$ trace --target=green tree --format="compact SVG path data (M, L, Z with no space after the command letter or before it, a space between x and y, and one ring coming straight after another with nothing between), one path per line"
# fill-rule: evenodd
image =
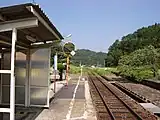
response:
M117 66L118 64L118 62L120 58L123 54L122 50L120 48L120 42L121 41L117 40L109 47L109 53L108 51L107 56L105 60L106 66Z
M58 69L60 76L60 80L62 80L62 77L63 71L65 68L65 67L62 63L58 63Z
M107 64L113 66L117 66L117 58L118 60L124 55L128 55L136 50L141 49L142 49L147 46L151 45L155 47L156 48L160 48L160 24L158 23L154 23L156 24L147 27L143 27L134 32L134 33L123 36L121 40L117 40L109 47L107 55L106 62ZM118 54L117 51L120 51ZM112 61L109 61L110 60ZM110 64L111 63L113 64Z
M119 66L118 68L121 73L122 71L122 74L126 74L127 75L128 73L128 76L133 76L131 77L136 76L133 74L137 71L140 72L140 70L144 69L151 70L153 74L154 77L157 77L158 75L158 70L159 56L158 49L156 49L151 45L149 46L148 46L142 49L137 50L133 52L128 55L126 55L122 56L120 60L119 61Z

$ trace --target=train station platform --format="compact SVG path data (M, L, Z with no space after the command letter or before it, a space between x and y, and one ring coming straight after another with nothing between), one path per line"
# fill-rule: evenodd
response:
M28 107L16 106L16 110L15 115L16 120L96 120L96 114L93 106L91 97L90 95L88 82L86 78L82 80L78 75L71 75L71 78L69 82L68 86L65 86L66 81L57 81L56 84L56 92L53 96L53 94L50 94L50 97L54 97L51 99L50 106L51 107L44 109L45 108L35 107ZM9 118L9 114L5 113L3 113L3 119L1 120L8 120ZM51 84L50 88L54 88L52 87L55 85ZM0 117L2 118L1 114Z
M153 113L157 115L160 115L160 108L157 106L151 103L140 103L144 108Z
M44 108L38 107L30 107L16 106L15 109L15 120L35 120L36 117L41 114L42 111L43 113ZM55 95L63 88L66 82L65 80L63 81L57 81L56 84L57 85L56 88L56 92L54 95L53 91L54 87L54 83L51 84L49 88L50 88L49 94L50 96L51 101L53 98L54 100ZM0 116L0 120L9 120L9 114L7 113L1 113Z
M84 80L80 79L80 77L76 75L71 75L71 79L69 82L68 86L65 86L61 88L61 90L56 93L54 99L51 101L49 109L45 109L37 116L35 120L96 120L95 112L93 107L91 98L90 96L88 83L86 79Z

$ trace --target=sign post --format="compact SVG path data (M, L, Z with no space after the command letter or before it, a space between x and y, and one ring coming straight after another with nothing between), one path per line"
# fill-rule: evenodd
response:
M69 75L69 55L67 55L67 60L66 64L67 62L66 67L66 84L68 87Z
M73 43L69 42L65 43L65 44L63 48L64 53L67 55L66 66L66 84L68 87L69 75L69 59L70 55L73 56L75 55L74 49L75 51L75 45Z

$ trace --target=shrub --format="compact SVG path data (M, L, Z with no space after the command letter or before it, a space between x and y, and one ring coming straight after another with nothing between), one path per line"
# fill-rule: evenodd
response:
M157 50L152 46L148 46L142 49L137 50L133 52L128 55L126 55L122 56L120 60L119 59L119 64L118 69L121 73L121 75L129 77L130 79L134 79L140 81L144 79L150 78L153 77L157 77L158 75L158 70L159 54Z
M152 78L153 77L153 73L147 66L141 67L133 67L129 66L131 67L125 66L119 66L118 69L119 70L122 72L119 74L129 79L134 81L135 80L140 82L141 81L145 79Z

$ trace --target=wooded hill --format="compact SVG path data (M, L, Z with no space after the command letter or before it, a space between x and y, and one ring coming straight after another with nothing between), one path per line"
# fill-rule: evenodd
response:
M110 66L108 67L115 66L119 66L117 67L121 74L124 75L128 76L134 79L138 79L141 80L147 78L155 77L159 77L158 71L160 63L160 54L159 50L160 46L160 25L159 23L157 24L156 22L156 24L146 27L141 28L131 34L129 34L123 37L122 38L121 40L117 40L109 47L106 59L106 66Z
M81 62L82 65L90 66L94 65L95 66L104 66L104 62L106 61L104 61L107 56L107 54L102 52L97 52L86 49L80 49L76 50L76 52L75 57L74 55L71 59L72 64L78 66L79 66Z
M136 50L141 49L147 46L151 45L155 48L160 48L160 24L157 24L157 23L151 26L145 27L139 29L132 34L128 34L127 36L123 36L121 40L115 40L115 42L109 47L106 60L106 65L109 66L117 66L118 64L119 59L124 55L127 55L135 51Z

